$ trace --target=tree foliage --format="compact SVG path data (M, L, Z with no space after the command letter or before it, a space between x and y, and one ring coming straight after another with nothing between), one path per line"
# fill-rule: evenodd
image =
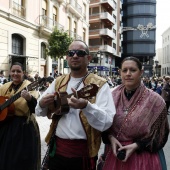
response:
M48 40L49 45L47 50L47 54L53 58L60 58L58 59L64 58L62 57L66 54L66 50L67 51L69 46L73 40L71 37L70 38L67 32L61 31L57 29L55 29L51 34Z

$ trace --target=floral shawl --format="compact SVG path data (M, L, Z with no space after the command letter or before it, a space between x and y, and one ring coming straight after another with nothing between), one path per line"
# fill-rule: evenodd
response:
M168 134L164 134L168 131L169 134L169 127L167 117L166 106L164 101L161 96L158 95L158 94L151 90L147 88L141 82L141 84L137 89L129 101L128 100L125 95L125 86L121 85L115 88L112 93L114 101L116 108L116 114L114 118L113 124L111 128L111 132L116 138L119 133L118 141L119 139L120 143L122 141L130 141L134 142L139 141L149 141L149 145L147 142L147 146L149 146L148 150L152 152L154 141L157 143L156 150L161 148L159 148L160 144L162 147L162 141L165 144L167 140L168 136ZM125 114L124 110L126 109L124 108L129 108L128 112L132 112L129 114ZM126 122L125 118L127 118Z

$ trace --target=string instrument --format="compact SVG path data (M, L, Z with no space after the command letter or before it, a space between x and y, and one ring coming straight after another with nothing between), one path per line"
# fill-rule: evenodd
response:
M75 96L73 97L80 98L89 99L95 96L98 91L98 87L99 88L96 84L89 84L91 85L87 85L80 89L81 90L76 91L76 93L67 94L67 92L57 92L55 93L56 97L55 95L54 105L55 107L51 109L50 108L51 112L54 112L53 115L55 114L56 115L66 114L68 113L70 108L68 104L67 98L69 98L73 95ZM50 116L52 116L51 114Z
M13 116L15 107L14 106L13 102L14 102L19 98L21 97L21 91L17 93L10 98L2 96L0 96L0 121L1 121L5 120L7 116ZM26 87L21 90L26 90L31 91L36 89L40 86L45 83L46 79L44 78L40 79L39 81L35 81L30 84Z

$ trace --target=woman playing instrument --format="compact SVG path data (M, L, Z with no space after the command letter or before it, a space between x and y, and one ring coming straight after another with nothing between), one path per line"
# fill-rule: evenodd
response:
M23 80L23 65L17 62L13 63L10 69L10 74L12 81L5 84L0 88L0 112L1 110L0 117L0 170L40 170L40 137L39 128L34 116L33 115L35 112L35 107L37 103L38 91L32 91L28 92L28 87L31 82L27 80Z
M166 105L164 101L160 95L144 86L141 82L141 77L143 72L142 65L138 59L134 57L126 57L122 62L120 72L122 80L122 85L117 86L112 93L116 108L116 114L114 118L113 123L110 129L103 135L103 139L104 143L107 143L106 148L106 159L102 170L113 170L111 169L120 170L154 170L152 169L161 170L166 170L166 164L164 154L162 149L166 143L168 138L169 130L169 126L167 116L167 112Z

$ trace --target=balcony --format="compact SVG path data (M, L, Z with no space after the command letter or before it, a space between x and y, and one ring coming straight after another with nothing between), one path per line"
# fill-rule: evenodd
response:
M95 52L100 51L107 52L113 54L117 53L116 52L116 50L112 47L108 45L99 45L97 46L89 46L90 53L91 52Z
M82 37L79 35L70 30L67 31L69 36L74 39L78 40L82 40Z
M89 15L89 19L92 24L93 22L93 21L101 19L99 20L102 20L104 23L105 21L108 25L112 25L115 24L115 18L107 12L103 12L105 13L100 13Z
M26 8L20 5L13 1L12 8L12 14L18 17L26 19L25 18L26 14L25 16L26 12Z
M82 16L82 7L74 0L69 0L69 3L67 5L67 10L71 11L70 12L74 14L79 18Z
M98 36L107 36L105 37L115 39L115 33L107 28L103 29L99 29L89 30L90 39L91 38Z
M120 0L120 9L122 9L122 2Z
M115 18L112 18L114 17L107 12L105 12L100 14L100 19L106 22L110 25L116 24L115 23Z
M57 28L59 30L64 30L64 26L60 24L56 21L52 19L47 16L43 15L42 15L40 16L39 16L38 20L41 31L43 31L43 32L48 34L52 32L54 29L55 28Z
M115 39L115 33L111 30L107 28L103 29L100 30L100 35L109 37L113 39Z
M103 6L107 9L110 10L108 9L115 10L116 8L116 6L113 0L100 0L100 2L102 5Z

